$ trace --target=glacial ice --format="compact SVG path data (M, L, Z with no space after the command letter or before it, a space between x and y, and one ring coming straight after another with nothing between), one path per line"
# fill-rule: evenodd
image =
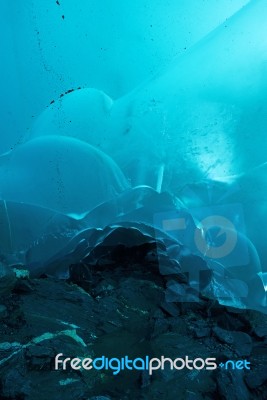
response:
M195 185L190 202L195 201L195 206L201 206L203 200L197 200L200 187L196 182L224 182L220 188L216 185L216 190L227 192L225 199L220 199L220 204L225 205L233 202L243 204L247 233L261 254L261 260L266 266L266 260L263 237L255 229L255 220L266 222L266 176L265 172L267 111L266 93L267 83L267 38L265 34L267 15L267 3L263 0L252 1L223 24L198 43L165 72L113 103L103 93L91 90L74 92L65 96L46 110L39 118L33 129L32 135L36 136L49 132L56 134L76 136L102 149L116 161L133 185L148 185L159 191L166 190L179 195L182 187L191 183ZM69 122L75 113L75 123L73 131ZM96 106L91 106L92 102L96 101ZM88 113L83 112L88 106ZM95 115L90 114L90 107ZM61 119L57 117L57 109ZM58 130L56 126L62 124Z
M66 215L56 212L52 210L30 204L13 202L2 200L0 200L0 219L1 223L0 228L0 254L7 254L11 255L17 253L22 252L29 248L34 243L42 243L44 237L55 236L57 237L57 252L58 248L60 240L67 240L64 235L71 235L78 230L82 229L83 225L81 220L76 220ZM44 248L43 254L49 255L48 245Z
M215 180L225 179L230 175L240 174L266 161L266 150L265 144L267 115L266 103L267 65L267 38L266 33L267 3L260 0L251 3L202 40L163 74L140 87L128 95L115 102L111 111L112 131L115 138L113 142L117 147L112 150L115 154L114 159L123 167L130 164L131 159L125 157L118 142L134 150L132 157L136 160L143 159L148 172L147 180L139 183L145 183L155 187L155 181L150 181L149 168L160 171L163 165L165 169L163 184L163 188L172 190L184 184L207 178ZM145 159L147 152L149 158Z
M36 136L49 133L72 135L98 146L115 160L134 185L146 184L158 189L173 190L179 186L206 178L215 179L224 179L228 176L241 173L265 161L264 137L267 119L266 100L266 56L267 40L266 35L267 3L263 0L256 0L247 5L176 61L167 71L112 103L99 91L79 91L67 95L51 106L42 114L33 129L32 135ZM57 109L63 118L61 123L58 118ZM75 114L73 130L70 122ZM92 107L92 99L97 105ZM82 122L76 123L76 117ZM93 133L98 132L97 139ZM83 110L88 110L86 116Z
M230 294L229 304L240 307L239 298L247 289L249 294L246 306L254 308L256 302L266 305L265 282L267 267L266 242L263 229L257 229L258 224L264 228L267 222L266 134L267 118L267 37L266 33L267 5L266 0L254 0L189 50L167 70L116 101L97 89L84 89L71 91L49 106L37 119L30 133L30 141L20 146L2 159L0 170L1 199L29 203L55 210L65 214L87 214L82 220L88 226L102 227L111 223L135 222L153 224L155 214L166 211L163 197L156 197L167 192L181 199L174 204L168 203L169 210L185 208L193 223L199 219L198 208L217 206L229 210L236 204L241 206L246 230L238 232L238 240L242 242L248 251L248 260L245 266L239 259L234 265L210 263L214 276L212 295L224 303L223 293ZM228 282L221 274L223 267L233 278ZM187 242L188 251L193 253L192 243Z
M117 165L106 155L88 144L73 138L53 136L44 136L32 140L16 147L9 155L3 158L0 168L0 184L1 190L0 199L36 205L66 214L71 213L83 214L100 204L112 198L130 186Z
M82 140L94 146L104 150L105 130L105 126L108 121L110 110L113 104L112 99L100 90L87 88L80 89L75 90L71 90L55 101L46 109L44 110L34 123L31 132L31 138L48 135L64 136L73 137L77 139Z

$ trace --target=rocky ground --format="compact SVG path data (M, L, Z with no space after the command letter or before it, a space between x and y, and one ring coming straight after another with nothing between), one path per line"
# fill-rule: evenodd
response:
M194 294L187 282L186 274L179 270L179 265L174 265L162 248L160 257L165 259L165 265L175 268L175 274L160 273L156 251L157 243L139 236L132 245L105 246L97 247L79 263L70 266L70 279L62 280L44 274L34 279L22 273L6 275L2 280L0 304L0 400L42 400L77 399L92 400L125 399L184 399L189 400L212 399L267 399L267 317L257 311L239 310L219 305L217 301L208 299L202 296L196 301ZM72 357L123 357L127 355L131 358L150 356L155 357L165 356L173 359L187 355L193 358L216 357L218 365L229 359L238 360L247 359L251 364L251 370L227 370L219 367L214 370L185 370L179 371L167 369L155 371L151 377L147 372L133 371L123 371L115 376L107 370L74 371L69 368L65 371L54 369L54 357L59 353ZM166 288L170 287L170 282L175 282L176 292L181 290L181 301L169 302Z

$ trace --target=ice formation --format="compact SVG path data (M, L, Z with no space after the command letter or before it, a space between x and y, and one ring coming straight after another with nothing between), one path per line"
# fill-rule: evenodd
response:
M30 141L15 148L10 154L3 157L0 172L1 199L17 202L21 202L40 206L66 214L84 214L98 205L114 197L119 193L129 187L128 183L117 165L105 154L91 146L74 138L55 136L44 136Z
M244 264L241 252L230 267L225 260L214 261L207 256L209 247L203 256L214 270L215 283L224 290L233 291L235 286L239 296L245 289L255 297L259 287L263 304L267 266L266 246L263 233L257 229L258 220L265 227L267 220L266 176L267 76L267 37L266 33L267 5L266 0L254 0L203 39L177 60L168 69L123 97L114 101L101 91L94 89L70 90L49 106L37 119L30 133L30 140L2 158L0 173L1 199L29 203L72 215L86 213L83 223L89 227L102 227L110 223L130 221L155 224L154 214L166 211L164 202L158 203L157 194L168 192L182 200L170 205L170 209L183 210L192 218L189 232L182 239L192 254L195 250L190 230L195 225L205 235L201 217L203 210L213 213L214 207L221 208L222 212L233 209L238 204L244 218L244 229L240 228L241 213L229 214L233 226L237 226L237 239L247 251L247 258ZM227 283L220 274L223 268L232 275L232 281ZM234 229L220 225L226 237ZM67 254L71 260L74 253L79 255L79 249Z
M0 216L1 220L0 231L0 254L9 254L9 258L13 263L14 258L12 254L24 252L30 247L37 244L44 247L43 253L47 256L50 254L51 243L54 236L57 240L57 250L61 246L60 241L65 242L67 236L72 234L83 227L82 220L77 220L66 215L56 212L52 210L30 204L13 202L2 200L0 202ZM49 240L50 242L49 246L46 245Z
M102 93L95 91L78 91L65 96L43 113L34 127L31 135L38 136L48 132L78 137L93 145L97 145L115 160L131 180L133 184L146 184L158 189L174 189L179 186L205 178L222 179L230 175L241 173L265 161L265 148L260 144L264 143L266 122L266 56L267 40L265 35L267 14L267 3L263 0L257 0L250 3L192 48L164 73L146 83L113 103ZM70 123L74 114L75 118L73 130ZM59 120L57 110L63 118ZM92 99L98 105L92 106ZM99 120L103 120L103 124L99 126Z
M65 136L73 137L86 142L103 150L105 149L104 141L106 140L105 135L105 127L108 121L110 112L113 102L111 98L101 91L94 89L87 88L83 89L80 88L76 90L71 90L55 101L38 117L33 126L31 137L48 135Z
M266 35L267 3L261 0L252 2L192 48L189 52L178 60L175 65L163 74L115 102L111 112L115 128L113 128L115 139L113 143L125 143L136 150L139 142L139 150L134 152L133 157L144 159L149 146L149 157L145 165L148 170L150 165L155 170L155 162L159 173L163 165L166 170L162 188L169 189L204 178L219 179L247 171L253 167L266 161L266 149L264 145L266 133L266 87L267 81L266 58L267 40ZM115 158L120 165L128 164L130 160L125 158L118 145ZM154 181L140 182L155 185Z
M219 204L227 204L234 201L243 204L248 236L262 253L262 240L255 230L255 218L266 222L266 196L261 194L266 186L266 175L263 170L253 170L266 161L266 124L267 120L266 97L267 77L266 60L267 38L265 34L267 15L267 3L263 0L257 0L251 2L182 56L165 72L113 103L103 93L91 90L75 92L67 95L51 106L42 114L33 129L32 135L37 136L48 132L64 135L71 135L101 148L116 161L133 185L148 185L159 191L168 190L177 194L184 185L204 180L225 182L224 190L228 192L234 191L236 195L228 196ZM196 199L199 186L195 186L193 197ZM72 121L75 114L73 131Z

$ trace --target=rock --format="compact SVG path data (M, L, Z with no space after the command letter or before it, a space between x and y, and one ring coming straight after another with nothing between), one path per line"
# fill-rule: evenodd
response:
M188 392L187 390L185 399L188 400L202 400L203 398L203 396L201 394L189 391Z
M149 386L151 382L151 377L148 372L149 371L142 371L141 376L141 388L143 389Z
M115 282L112 280L102 280L94 289L94 295L97 296L101 295L106 294L114 290L116 286Z
M262 338L267 337L267 325L260 325L254 328L254 333L260 338Z
M228 331L218 327L214 327L216 328L213 328L213 332L218 339L223 343L232 344L234 341L233 337L232 332Z
M255 389L261 386L265 383L267 383L267 370L264 364L261 369L258 369L250 371L247 375L245 379L245 380L247 384L250 389Z
M200 338L209 337L211 332L211 328L203 321L198 321L192 328L192 330L196 338Z
M234 332L228 331L218 327L214 327L216 328L213 328L213 332L215 335L222 343L231 344L233 349L237 354L239 356L246 356L250 355L252 348L252 341L251 337L247 334L243 332Z
M235 330L242 331L243 329L248 327L249 321L243 321L235 314L234 316L229 313L225 312L226 313L221 313L218 315L217 322L219 327L229 331L233 331Z
M7 315L7 310L6 306L0 304L0 319L5 318Z
M87 291L91 291L90 290L92 286L92 280L93 278L91 269L86 265L82 263L77 263L79 264L73 264L69 266L69 282L71 282L78 285L83 288Z
M54 356L54 352L52 348L47 347L42 345L33 345L27 348L25 355L25 356L28 361L28 365L33 369L40 370L40 369L45 370L50 370L51 360Z
M180 314L180 309L175 304L164 301L160 305L161 309L167 314L173 317L178 317Z
M9 369L2 378L1 383L2 383L1 394L2 398L14 399L25 398L29 397L31 392L31 381L26 375L26 371L24 367L21 371L21 367L15 367Z
M167 280L167 287L165 295L165 300L167 303L172 302L182 302L186 295L186 288L181 284L173 280L169 280L168 282Z
M152 327L153 331L152 337L155 337L163 333L165 333L169 330L170 326L168 319L164 318L156 318L154 322L154 326Z
M55 400L66 399L109 400L118 398L124 400L148 398L154 400L161 398L172 399L198 400L215 398L230 399L255 399L266 398L265 352L266 346L260 328L264 326L267 316L253 312L244 311L241 316L200 294L187 283L180 280L179 263L174 263L163 247L160 251L167 269L161 272L154 255L156 241L150 236L151 230L146 235L137 233L135 246L130 247L128 241L135 233L128 229L122 245L98 248L93 257L70 266L70 278L66 281L51 277L44 279L17 279L17 284L22 283L32 290L15 290L7 292L1 300L3 305L0 332L0 399L22 399ZM121 371L119 377L114 377L111 371L86 371L54 371L54 360L57 353L62 353L66 356L92 357L122 357L127 355L131 358L162 355L173 359L187 355L191 358L215 357L219 360L236 359L249 356L249 361L255 370L237 371L218 369L214 371L174 371L168 367L163 371L158 371L151 377L144 371ZM116 227L108 227L102 230L95 230L90 243L91 251L107 237ZM112 240L118 239L124 231L119 230ZM254 332L252 338L245 332Z
M32 292L34 289L33 285L31 283L28 279L19 279L16 283L16 284L14 288L14 292L17 293L26 294Z
M233 348L237 354L239 356L243 357L248 356L251 354L252 348L252 341L251 337L247 334L243 332L233 332L234 344Z
M171 259L170 258L167 254L160 254L158 257L159 270L162 275L169 275L178 274L182 277L183 276L185 280L186 281L187 281L187 277L183 274L181 272L181 268L179 263L178 262L178 261Z
M218 386L218 392L219 396L218 398L226 400L241 400L239 399L246 400L251 400L250 394L244 382L243 377L243 371L239 370L233 371L218 371L216 379Z
M16 276L14 272L9 266L4 263L3 264L0 260L0 296L6 295L12 291L16 283Z
M21 349L21 344L17 342L10 343L8 342L2 342L4 343L0 343L0 358L1 360L5 359L5 358L10 356L12 353Z

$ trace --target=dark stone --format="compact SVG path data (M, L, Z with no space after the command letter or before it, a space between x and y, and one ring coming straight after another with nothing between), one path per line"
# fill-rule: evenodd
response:
M92 397L88 400L111 400L111 398L106 396L95 396L93 397Z
M251 354L252 348L252 341L251 337L247 334L243 332L235 332L228 331L218 327L214 327L216 328L213 328L213 332L218 339L223 343L230 344L238 356L247 356Z
M203 398L203 396L202 395L198 393L192 392L188 390L186 393L186 395L185 400L202 400Z
M198 321L192 328L193 334L194 334L196 338L200 338L209 337L211 333L211 328L203 321Z
M77 263L79 264L74 264L70 265L69 270L69 282L75 283L83 288L87 291L89 291L92 286L92 280L93 280L92 276L92 272L89 266L84 264L85 263Z
M262 368L260 369L253 370L248 373L245 379L245 380L247 384L250 389L255 389L261 386L265 383L267 383L267 370L266 365L262 365Z
M167 254L161 254L158 258L159 270L162 275L169 275L178 274L184 277L185 280L187 280L186 276L185 275L181 273L181 268L179 263L178 262L178 261L170 259L168 255L167 257Z
M143 389L148 387L151 383L151 376L150 376L148 371L144 370L146 371L142 371L140 379L141 379L141 388Z
M21 364L16 368L10 368L1 379L1 392L0 397L4 399L22 399L26 398L30 395L31 389L31 381L29 377L27 379L25 370L21 370Z
M50 348L46 347L42 345L33 345L29 347L28 346L26 353L26 357L30 358L32 357L43 358L48 357L52 357L53 355L53 350Z
M239 331L243 331L243 329L247 327L248 323L246 320L246 323L239 318L235 314L234 316L226 312L219 314L217 320L218 326L224 329L229 331L233 331L237 330Z
M214 327L216 328L213 328L213 332L218 339L223 343L230 344L234 343L234 339L232 333L232 332L223 329L218 327Z
M237 354L238 356L243 357L248 356L251 354L252 348L252 341L251 337L247 334L243 332L233 332L234 344L233 348Z
M31 283L28 279L19 279L16 283L15 288L14 286L13 292L16 293L26 294L32 292L34 289L33 285Z
M0 360L8 360L0 363L0 400L19 400L30 399L47 400L75 399L79 400L142 399L180 399L191 400L214 399L265 399L266 389L264 326L267 316L245 311L241 314L234 314L232 310L220 305L217 300L209 300L199 293L186 282L178 261L173 260L164 247L152 237L151 227L144 228L141 224L137 229L110 227L92 233L88 256L81 262L70 264L70 277L67 282L50 276L46 279L23 279L34 290L9 292L0 300L4 307L0 327ZM54 357L61 352L67 357L88 357L93 356L122 357L127 354L130 358L163 355L172 359L188 354L191 358L216 356L217 362L248 357L253 369L241 371L219 369L212 371L172 371L168 368L164 371L158 371L151 377L144 371L123 371L115 378L110 371L73 372L68 366L67 371L54 371ZM156 256L158 249L165 269L161 270ZM167 247L172 245L172 238L164 238ZM195 259L187 257L189 269ZM175 251L179 253L179 246L175 245ZM260 322L253 331L256 321ZM246 332L254 333L251 338ZM206 266L198 260L200 266Z
M152 336L154 337L159 335L168 331L170 327L170 323L169 323L168 319L164 318L159 318L155 319L155 320L153 328L152 326L153 332Z
M180 315L180 310L177 305L176 305L173 303L169 303L165 301L160 304L161 309L168 315L173 316L171 317L176 317Z
M218 398L224 400L251 400L250 394L244 382L243 377L243 370L235 370L233 371L218 371L216 379L218 386Z
M54 353L53 349L40 345L34 345L36 346L31 346L27 348L25 355L26 358L31 369L42 370L50 370L51 361L54 355Z
M5 306L1 304L0 305L0 319L5 318L8 314L7 315L7 310L6 306Z
M167 303L172 302L182 302L186 295L186 290L187 288L181 284L173 280L169 280L168 282L167 280L167 285L165 297L165 300Z
M267 325L260 325L254 328L254 333L260 338L262 338L267 337Z

